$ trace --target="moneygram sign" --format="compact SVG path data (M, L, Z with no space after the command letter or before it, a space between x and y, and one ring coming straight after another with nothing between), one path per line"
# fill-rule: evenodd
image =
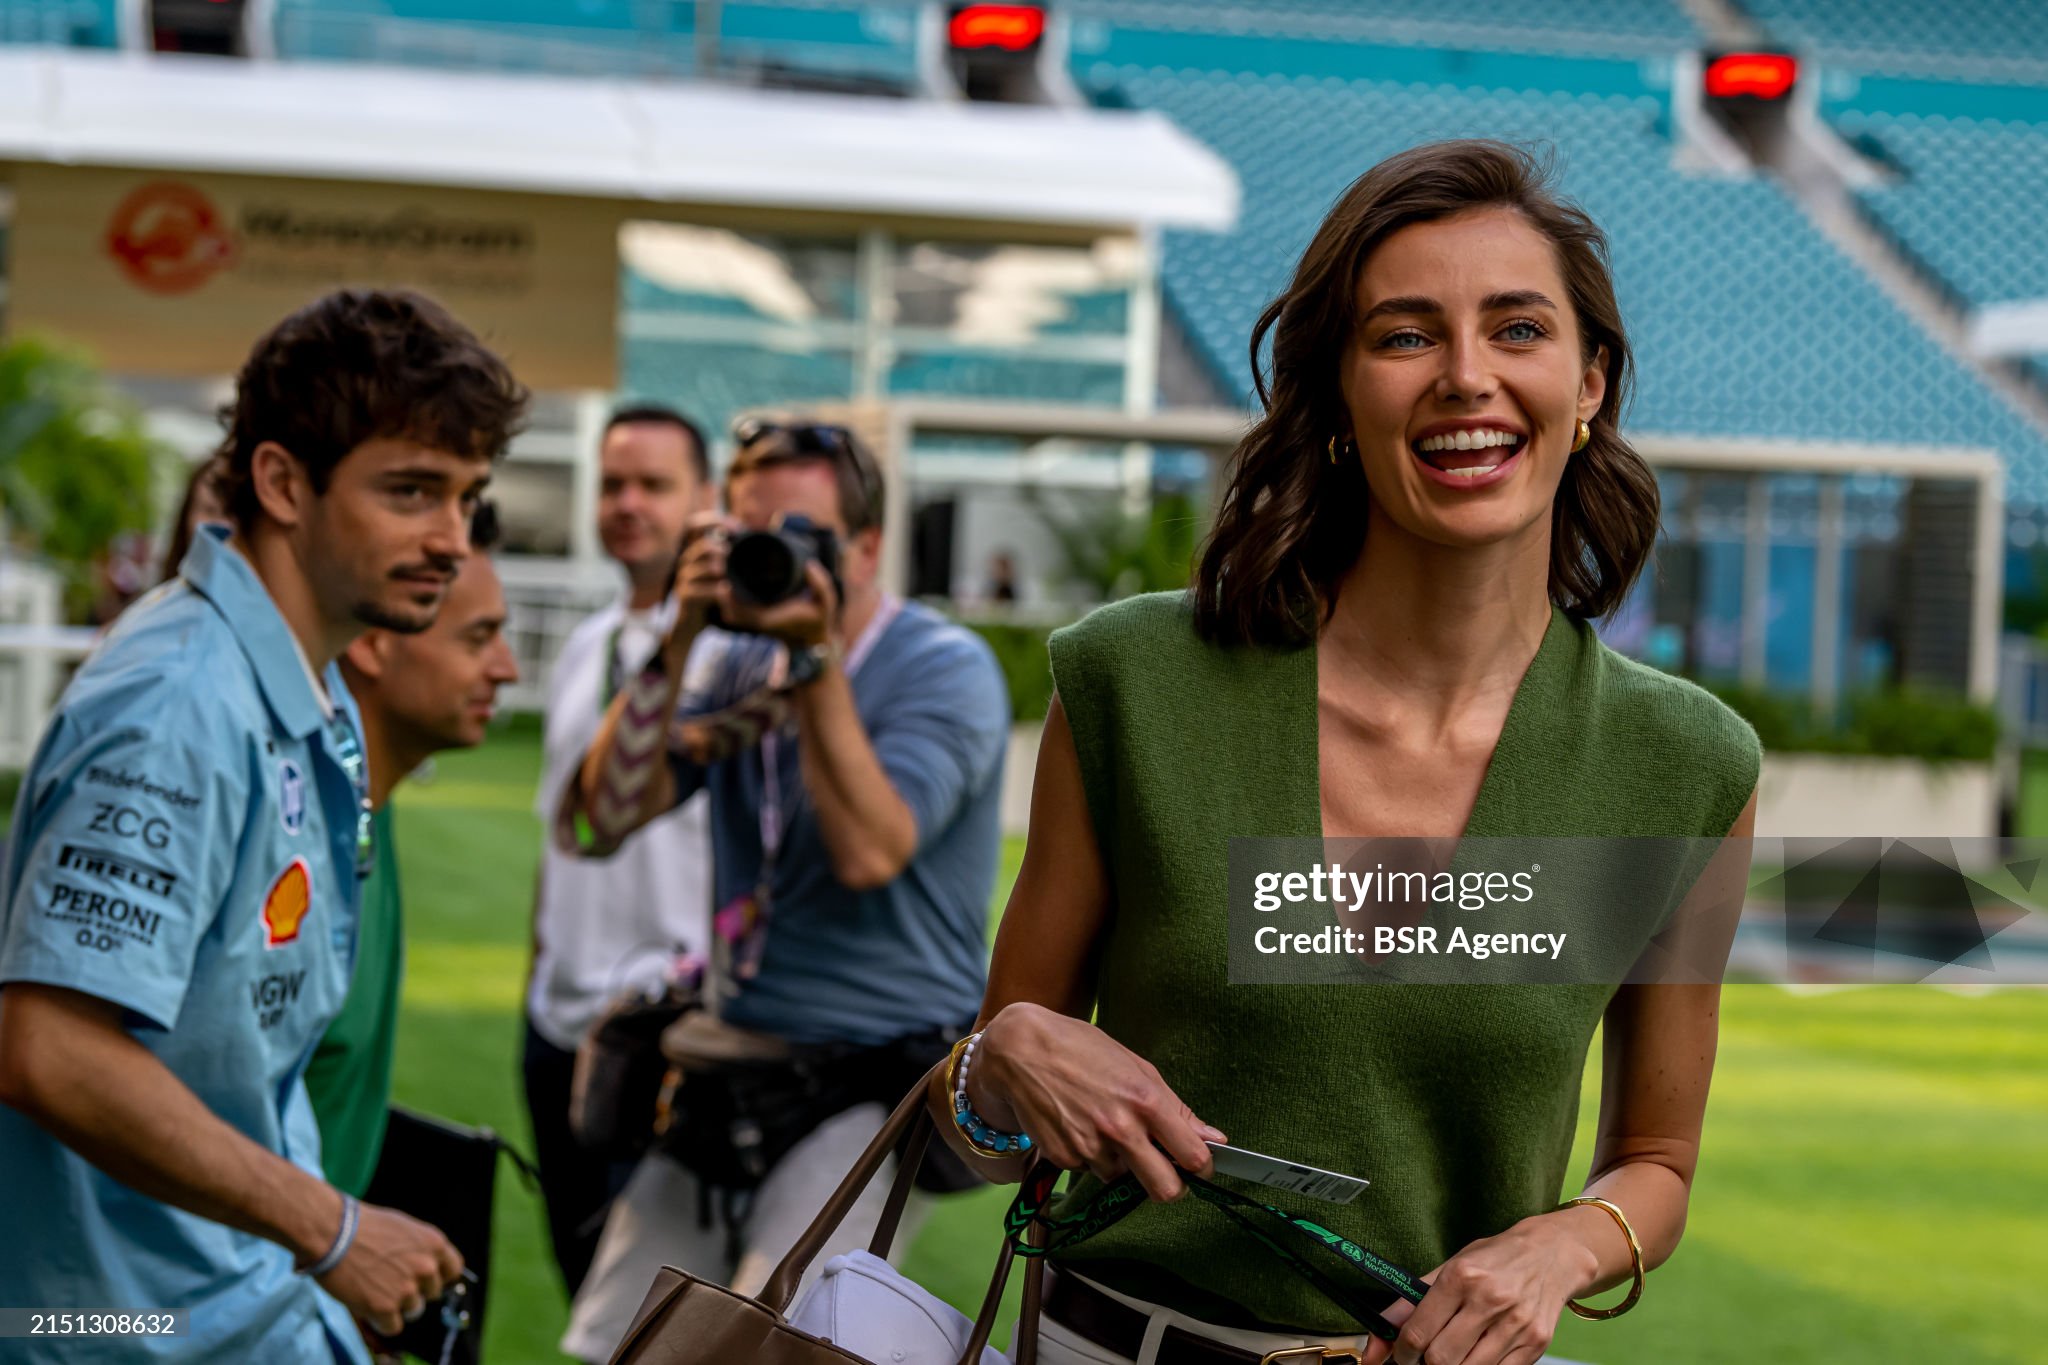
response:
M18 176L12 321L21 329L42 331L84 343L112 369L185 374L226 373L238 368L252 341L282 316L326 290L343 285L413 287L435 296L509 356L525 381L542 388L612 387L614 381L618 209L593 201L470 190L193 174L176 175L28 165Z
M107 231L107 250L128 280L155 294L181 294L197 289L229 268L253 278L342 282L353 277L397 273L450 288L516 289L529 285L538 232L532 223L516 218L454 218L419 204L404 204L382 213L311 208L285 197L253 197L241 203L232 227L208 196L188 183L165 181L144 185L121 200Z

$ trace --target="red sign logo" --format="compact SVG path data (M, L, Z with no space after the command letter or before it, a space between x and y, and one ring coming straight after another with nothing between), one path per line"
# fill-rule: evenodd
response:
M108 252L129 280L149 292L172 295L194 290L234 260L237 243L210 200L191 186L173 182L155 182L136 189L125 198L113 214L106 243Z

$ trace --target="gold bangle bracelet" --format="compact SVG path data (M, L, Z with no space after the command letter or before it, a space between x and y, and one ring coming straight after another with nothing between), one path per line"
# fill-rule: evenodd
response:
M1566 1306L1579 1318L1598 1321L1617 1317L1630 1310L1641 1297L1645 1276L1641 1248L1628 1219L1616 1205L1606 1199L1597 1197L1578 1197L1559 1204L1554 1212L1580 1205L1596 1206L1606 1211L1619 1225L1628 1243L1632 1260L1633 1282L1625 1299L1615 1306L1606 1308L1589 1308L1569 1299Z

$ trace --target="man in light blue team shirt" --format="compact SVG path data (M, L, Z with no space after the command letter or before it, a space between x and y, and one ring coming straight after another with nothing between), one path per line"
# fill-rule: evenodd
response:
M443 1234L397 1211L358 1205L321 1179L317 1137L302 1077L307 1058L347 992L356 944L357 879L370 865L367 764L357 712L332 661L366 625L413 632L429 626L468 547L468 517L526 400L505 366L441 308L413 294L341 291L290 316L258 343L239 377L225 450L233 532L213 526L197 536L176 578L129 610L67 689L22 785L0 897L0 1200L0 1307L63 1310L183 1311L181 1334L96 1338L89 1348L61 1333L8 1343L9 1360L288 1362L367 1360L352 1314L388 1335L422 1311L462 1266Z

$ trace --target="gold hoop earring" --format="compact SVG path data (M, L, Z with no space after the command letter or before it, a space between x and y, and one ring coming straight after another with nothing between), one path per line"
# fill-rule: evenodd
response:
M1353 448L1352 443L1348 437L1342 438L1333 435L1328 444L1328 456L1330 464L1335 465L1339 463L1339 442L1341 438L1347 454Z
M1570 449L1574 454L1583 450L1589 442L1591 437L1591 430L1589 425L1585 420L1580 420L1577 425L1576 439Z

